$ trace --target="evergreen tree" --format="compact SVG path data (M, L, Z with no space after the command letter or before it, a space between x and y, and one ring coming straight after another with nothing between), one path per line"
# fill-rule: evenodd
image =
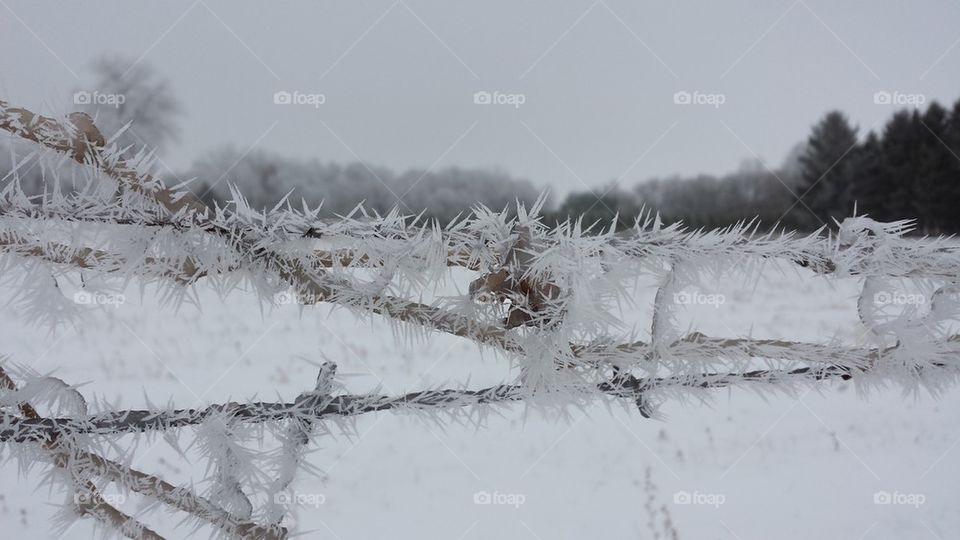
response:
M949 149L950 157L947 163L948 172L943 177L941 187L944 225L949 232L960 232L960 99L954 105L947 120L944 141Z
M913 217L913 209L911 201L913 191L911 186L917 175L917 169L914 153L919 148L917 127L921 128L918 114L904 110L896 112L885 126L881 144L882 166L875 187L877 205L873 217L882 221L889 221Z
M885 213L887 198L886 190L882 183L882 179L884 172L884 161L882 153L882 143L879 136L875 132L871 131L861 146L856 151L854 170L851 178L852 188L852 196L858 215L866 214L872 217L876 217Z
M801 158L801 180L798 194L802 201L794 211L801 216L800 222L806 222L811 226L832 225L834 219L841 220L852 213L851 188L856 153L857 137L856 128L852 127L844 114L838 111L831 111L814 128L808 140L808 146ZM813 216L809 215L812 210Z
M913 191L912 199L914 214L918 221L918 228L925 233L936 234L945 230L951 211L949 203L951 183L951 177L957 175L953 166L956 161L947 142L948 111L934 101L922 116L918 117L920 128L918 139L920 146L914 154L917 164L917 174L912 185Z

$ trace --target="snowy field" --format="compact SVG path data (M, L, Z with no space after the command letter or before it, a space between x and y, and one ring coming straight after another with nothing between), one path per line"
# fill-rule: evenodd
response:
M667 420L646 420L635 409L596 407L551 419L517 404L503 409L483 426L437 425L412 417L386 413L363 415L356 423L356 433L315 439L309 461L319 473L297 479L295 524L309 538L525 539L638 538L724 539L821 538L829 539L958 538L960 521L960 388L935 398L925 394L904 396L898 388L871 392L865 399L846 383L832 383L798 397L760 396L741 390L715 392L711 403L671 402L662 407ZM395 342L390 327L379 320L358 323L347 311L289 305L261 310L253 296L235 293L224 301L200 285L198 306L168 307L130 287L124 305L91 312L77 325L54 332L30 325L10 306L1 313L3 351L14 361L83 385L83 393L128 409L169 400L182 407L258 397L290 399L312 386L317 369L307 361L335 360L350 392L380 386L394 394L468 378L474 388L514 377L505 359L479 353L469 341L439 335L415 344ZM716 285L725 302L686 311L686 323L714 336L782 337L800 340L863 342L863 329L855 314L857 280L826 281L796 270L770 266L757 284L731 280ZM0 538L92 538L92 519L60 527L56 516L67 495L41 484L40 470L21 473L12 459L0 469ZM191 468L163 439L141 440L132 465L180 484L202 477L204 464L198 459ZM184 538L191 530L175 527L183 517L146 507L134 497L117 503L169 538ZM654 288L639 288L636 321L649 320ZM201 528L194 536L206 538L211 530ZM180 440L189 446L190 430ZM5 301L14 291L0 290Z

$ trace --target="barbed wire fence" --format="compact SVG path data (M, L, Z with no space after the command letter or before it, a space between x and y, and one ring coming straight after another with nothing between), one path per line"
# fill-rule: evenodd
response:
M226 207L207 207L184 186L168 187L151 173L154 158L144 150L132 156L103 135L89 116L78 112L59 120L0 102L0 128L32 145L33 151L17 158L0 195L0 267L4 279L20 292L19 305L29 317L52 324L82 308L62 295L57 278L81 272L85 294L108 294L111 286L133 280L157 287L157 294L173 304L188 300L193 285L204 279L219 291L250 290L267 304L288 296L305 305L322 303L344 307L359 317L382 317L392 324L400 340L439 332L471 340L517 367L518 378L485 388L430 388L399 395L349 393L336 380L336 364L323 363L315 385L291 401L222 403L201 408L152 407L136 411L90 405L72 385L9 360L0 364L0 442L26 468L41 465L51 471L48 479L66 487L75 515L95 518L106 531L134 538L161 538L158 533L108 502L95 482L110 483L185 515L195 528L210 526L225 538L288 538L285 506L276 502L304 466L305 446L332 429L347 429L357 415L385 411L412 413L437 421L466 420L480 425L492 407L519 401L546 412L603 401L629 405L645 417L656 417L659 404L671 399L708 398L712 389L728 387L792 394L830 379L849 380L862 390L881 385L938 392L958 381L960 337L952 332L960 314L960 246L945 238L908 239L911 222L880 223L863 216L845 219L834 233L759 232L750 222L712 231L691 231L644 214L629 231L595 229L573 220L549 228L538 217L543 202L498 213L483 207L446 225L399 214L369 214L361 208L341 219L321 219L319 208L285 199L271 209L252 209L238 191ZM755 273L766 260L783 260L821 276L863 280L856 310L870 338L866 345L709 336L680 328L675 319L678 295L710 273ZM192 429L211 464L209 475L214 487L206 497L106 456L119 436L157 437ZM618 304L630 301L630 285L641 275L659 280L648 340L640 340L621 319ZM268 427L278 441L273 478L251 477L251 461L262 456L243 447L238 436L248 426ZM888 310L887 296L898 293L897 278L933 283L927 309ZM43 161L53 181L47 193L29 196L19 188L16 169L32 161ZM476 274L466 294L416 301L450 280L454 270ZM74 166L73 188L62 187L57 169Z

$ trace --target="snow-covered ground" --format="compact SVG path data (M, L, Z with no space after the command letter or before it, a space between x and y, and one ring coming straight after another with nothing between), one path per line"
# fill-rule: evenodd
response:
M960 388L935 398L888 389L859 396L849 384L835 383L797 397L760 397L744 390L716 391L712 402L666 403L666 421L645 420L634 410L598 406L555 419L513 405L490 417L484 427L429 424L418 418L387 413L365 415L356 421L357 435L316 438L309 460L320 476L301 476L294 488L299 500L294 519L309 538L577 539L584 538L670 538L670 528L682 539L859 538L957 538L960 524ZM415 344L396 342L389 326L380 320L358 322L346 311L320 307L283 306L262 311L253 296L236 293L223 301L200 285L200 304L175 310L131 289L123 305L92 312L74 327L56 331L31 326L10 307L0 314L1 350L13 360L84 386L81 391L127 408L169 400L184 407L235 399L291 397L312 386L317 368L306 361L335 360L348 390L361 391L379 385L392 394L468 378L472 387L508 380L513 375L504 359L480 354L470 342L440 335ZM689 323L708 335L858 341L864 332L854 312L857 280L830 281L772 265L757 283L732 280L716 285L726 302L687 312ZM53 519L66 495L39 485L40 471L20 473L14 460L0 467L0 538L91 538L94 529L88 519L55 531ZM203 462L185 463L162 439L140 442L133 465L182 484L202 477ZM191 529L175 528L182 516L150 509L142 519L169 538L187 537ZM635 320L649 319L653 289L640 288ZM118 505L135 514L144 501L131 497ZM14 292L0 289L0 300Z

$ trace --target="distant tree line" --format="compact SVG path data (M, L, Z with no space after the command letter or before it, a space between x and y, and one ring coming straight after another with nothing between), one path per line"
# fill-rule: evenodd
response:
M293 203L298 204L302 198L312 205L323 203L322 210L325 215L346 215L362 202L365 209L383 214L396 207L404 214L423 214L445 224L460 214L467 214L475 204L481 204L497 209L515 205L516 199L529 205L536 200L540 192L532 183L495 170L457 168L453 167L435 170L411 170L400 173L381 167L373 167L357 162L341 164L291 158L264 151L253 151L244 155L234 149L226 148L212 153L196 162L184 176L203 180L191 188L208 203L215 201L222 203L230 199L229 185L234 184L253 207L271 207L290 191Z
M757 217L763 223L784 222L783 215L790 205L792 186L797 178L784 171L769 171L750 167L721 177L702 175L689 178L671 177L644 182L629 190L611 186L596 192L585 191L571 193L550 217L554 222L582 216L584 224L598 223L606 229L617 217L617 228L631 227L640 211L657 212L666 223L681 221L689 226L713 228Z
M830 226L855 212L885 221L916 218L918 232L928 234L960 232L960 106L959 99L950 111L933 101L924 112L918 109L896 111L879 134L871 131L862 141L845 115L838 111L829 112L814 126L807 141L798 146L782 166L774 170L758 164L748 164L736 172L722 177L703 175L690 178L675 177L646 181L629 190L616 187L571 193L559 206L552 219L583 216L586 223L600 222L607 227L617 215L618 227L629 227L642 208L660 213L666 222L681 221L692 227L715 227L758 217L763 227L782 226L810 231L824 225Z

